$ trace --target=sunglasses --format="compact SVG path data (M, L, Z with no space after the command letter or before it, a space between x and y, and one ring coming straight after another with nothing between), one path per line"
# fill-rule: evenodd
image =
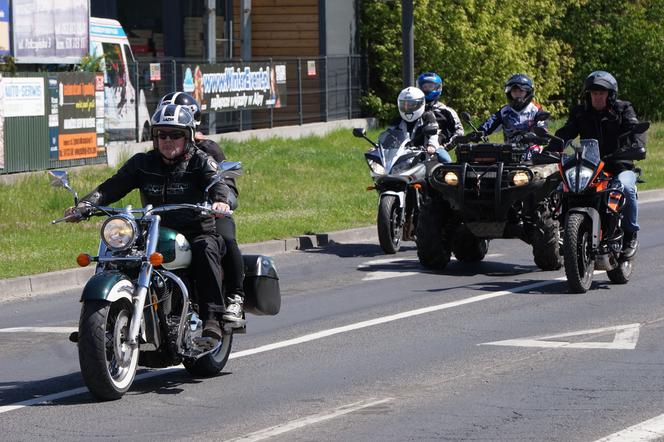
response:
M183 138L187 135L183 132L179 131L159 131L157 134L158 138L164 140L168 138L172 139L173 140L178 140Z

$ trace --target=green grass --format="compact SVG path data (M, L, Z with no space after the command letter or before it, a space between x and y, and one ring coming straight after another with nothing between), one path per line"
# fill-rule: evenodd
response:
M366 141L352 137L350 129L336 131L325 138L311 137L295 140L274 139L239 143L223 142L222 147L229 159L243 161L244 175L237 180L240 193L239 206L235 216L240 244L313 233L319 233L373 224L375 217L376 193L365 191L371 181L363 154L370 146ZM50 188L47 172L24 178L11 185L0 185L0 236L3 240L0 247L0 279L75 267L75 257L82 252L97 254L101 217L77 224L63 223L51 226L50 221L61 216L65 208L73 204L72 196L62 188ZM82 196L114 172L111 168L86 167L74 169L70 174L70 184ZM140 206L138 194L135 190L118 205ZM374 139L379 131L372 131L371 135Z
M239 207L235 216L238 226L238 239L240 244L324 232L374 224L376 214L376 193L365 190L372 182L362 153L370 147L364 140L354 138L349 129L337 131L324 138L312 137L296 140L275 139L237 143L225 142L221 145L229 159L242 161L245 175L237 180L240 192ZM63 210L73 203L70 194L62 189L50 187L47 172L24 178L11 185L0 185L0 279L76 267L75 258L81 251L96 254L99 238L100 218L77 224L50 225L50 221L62 216ZM649 130L648 159L639 163L646 181L639 189L664 188L664 123L657 123ZM111 168L83 167L70 172L70 183L82 196L114 172ZM140 205L138 194L134 191L118 205ZM371 131L370 138L375 139L380 131Z

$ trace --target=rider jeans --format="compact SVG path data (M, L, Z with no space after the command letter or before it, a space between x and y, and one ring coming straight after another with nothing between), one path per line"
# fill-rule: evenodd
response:
M622 212L624 217L623 220L623 231L632 233L639 230L638 220L637 191L636 182L637 178L636 174L630 170L626 170L618 174L618 175L615 179L619 180L623 187L623 191L626 197L627 202Z
M200 310L200 316L203 320L213 318L209 308L209 304L224 305L222 291L222 283L221 260L225 253L225 246L221 236L215 233L208 233L190 237L188 239L190 243L192 252L192 261L190 269L195 282Z
M447 151L443 148L439 148L436 150L436 154L438 158L438 161L442 163L451 163L452 161L451 157Z
M227 295L238 295L244 299L243 281L244 283L244 264L241 252L236 239L236 226L232 217L216 218L216 231L222 236L226 249L226 253L221 261L224 274L224 281Z

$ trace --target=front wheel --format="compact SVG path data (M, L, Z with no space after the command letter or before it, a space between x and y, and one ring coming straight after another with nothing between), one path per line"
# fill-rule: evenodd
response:
M632 259L631 259L620 262L619 265L614 270L607 271L607 275L611 282L618 284L626 284L629 280L633 272L634 268L634 263Z
M228 333L223 332L221 345L218 349L198 359L184 359L183 364L188 372L193 375L203 377L216 375L223 369L227 362L231 351L233 336L232 332Z
M100 400L112 400L120 398L130 387L136 374L139 356L138 348L132 348L128 345L129 335L129 329L133 307L125 298L112 303L107 301L97 300L84 301L81 312L79 331L78 349L81 372L86 385L94 397Z
M591 287L594 268L594 260L591 256L592 246L592 225L590 220L582 214L578 213L571 213L567 219L564 235L563 246L564 263L565 271L569 286L571 291L575 293L584 293Z
M394 195L381 196L380 201L377 218L377 225L379 242L383 251L387 254L394 254L399 251L403 232L403 217L400 213L401 211L398 197Z

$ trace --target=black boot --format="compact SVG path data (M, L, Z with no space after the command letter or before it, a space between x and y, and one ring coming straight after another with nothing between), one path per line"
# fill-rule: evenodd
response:
M635 255L638 248L637 232L625 232L623 240L623 256L627 259L632 259Z

